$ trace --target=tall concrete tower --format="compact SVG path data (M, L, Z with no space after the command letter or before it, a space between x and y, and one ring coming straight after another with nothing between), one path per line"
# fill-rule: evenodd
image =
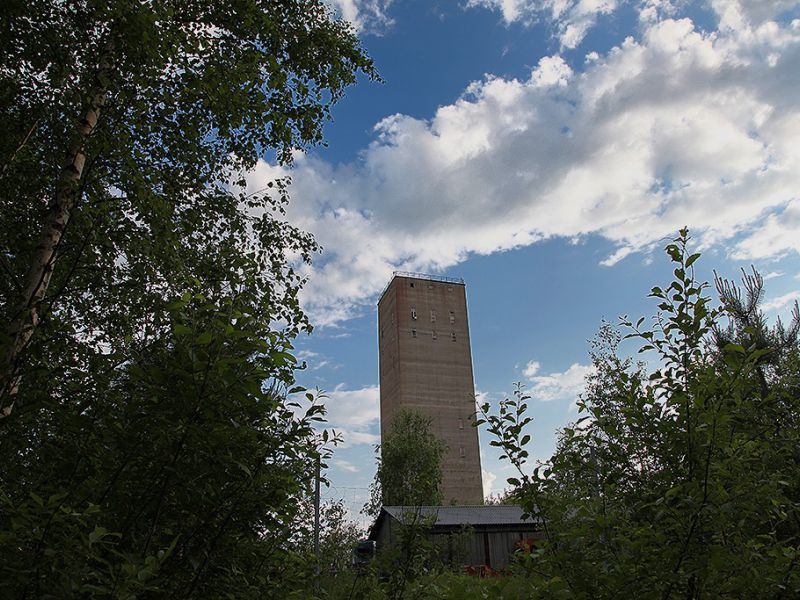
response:
M448 446L443 462L442 492L444 504L483 504L483 495L480 457L477 429L471 426L470 416L475 412L474 386L464 280L397 272L378 301L378 322L380 373L381 433L386 434L394 414L401 409L416 410L432 419L432 432Z

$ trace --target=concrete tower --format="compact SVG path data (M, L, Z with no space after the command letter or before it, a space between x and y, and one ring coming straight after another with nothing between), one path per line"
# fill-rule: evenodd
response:
M406 273L396 273L378 302L378 314L380 374L381 434L385 435L396 412L403 408L418 411L432 419L432 432L448 446L443 462L442 492L444 504L483 504L483 495L480 457L477 429L471 426L470 416L475 412L474 386L464 280Z

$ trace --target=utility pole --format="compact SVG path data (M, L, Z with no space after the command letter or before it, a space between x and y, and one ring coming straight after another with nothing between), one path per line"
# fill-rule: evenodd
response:
M320 554L320 494L321 458L318 454L316 461L315 486L314 503L314 551L316 559L315 590L319 592L321 559Z

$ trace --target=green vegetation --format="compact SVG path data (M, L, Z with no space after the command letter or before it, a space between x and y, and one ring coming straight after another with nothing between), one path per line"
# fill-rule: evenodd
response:
M520 475L510 479L512 499L546 520L547 543L530 553L520 553L506 575L484 579L467 576L445 564L418 538L407 575L399 582L401 543L362 576L345 575L327 587L330 598L460 598L610 598L794 598L800 594L800 574L797 567L800 538L800 352L800 313L796 305L790 323L769 326L757 307L763 295L763 282L757 274L744 274L742 288L718 278L716 285L721 305L713 307L705 283L696 281L693 267L700 255L689 251L686 230L665 249L675 267L673 280L665 287L651 290L659 309L649 329L643 320L622 323L621 330L604 323L590 350L594 369L578 402L580 418L561 432L556 452L550 460L530 465L527 433L529 397L521 387L493 413L484 404L481 420ZM653 358L649 364L620 356L622 338L633 339ZM392 572L381 574L388 561L395 561Z
M42 362L66 370L65 357L91 357L131 345L126 340L165 327L164 304L190 290L192 277L220 289L231 287L225 277L250 267L236 262L250 260L259 297L270 296L270 318L285 318L291 331L306 327L295 298L299 282L286 257L315 251L313 241L281 220L286 182L273 182L269 189L246 195L237 191L243 173L265 154L287 164L294 150L319 142L330 107L361 72L374 77L372 66L347 24L332 20L322 0L216 2L212 0L126 0L55 3L48 0L6 1L0 37L0 116L5 124L0 138L0 204L3 277L0 281L4 338L0 366L0 407L6 415L28 398L34 385L19 386ZM60 353L53 350L53 339L71 346Z
M347 598L397 600L416 598L479 598L483 591L506 589L529 590L530 586L522 584L529 580L524 577L506 577L497 579L498 585L492 587L484 584L478 578L463 574L463 558L466 554L466 545L473 532L468 527L453 533L447 541L434 542L426 535L433 520L417 508L409 508L394 528L395 542L391 547L383 548L375 561L362 571L341 571L323 580L321 589L322 597L341 599Z
M428 506L441 504L442 494L440 487L442 478L442 459L447 449L444 443L430 432L431 420L418 412L403 410L394 415L388 432L378 449L377 468L374 482L371 487L371 499L365 508L365 513L375 518L380 511L381 505L392 506Z
M352 551L356 544L365 537L365 532L354 522L349 520L344 502L340 500L327 503L321 507L320 522L320 568L322 572L331 575L336 575L350 570L352 562Z
M322 597L334 600L400 600L404 599L471 600L497 599L510 600L527 600L537 597L538 581L523 574L480 579L474 576L432 567L429 573L421 574L417 579L410 581L401 589L393 587L390 582L381 579L373 573L357 574L345 574L334 581L329 581L323 586Z
M298 265L318 250L312 238L285 222L286 181L276 181L250 195L241 191L242 173L264 154L288 163L292 150L319 142L328 110L360 72L375 74L348 25L332 20L323 1L87 1L12 0L4 3L0 43L0 291L0 593L3 598L281 598L304 593L315 564L301 543L308 525L301 509L308 497L317 457L326 454L327 437L311 427L325 412L311 397L305 411L291 404L296 367L291 339L310 327L298 304Z
M303 281L296 267L318 251L314 240L285 221L286 180L246 195L241 175L264 154L288 164L294 150L319 142L330 107L359 74L376 75L349 27L333 20L321 0L244 1L6 0L0 36L0 313L0 594L10 598L644 598L788 598L800 596L799 552L800 526L800 316L770 328L758 309L763 283L756 274L745 276L743 290L718 280L720 307L712 307L706 284L697 281L685 231L666 248L676 276L667 287L652 289L659 311L650 328L641 320L602 328L590 352L594 366L576 423L563 430L553 458L532 468L526 448L527 396L522 389L482 419L519 474L511 497L546 522L548 543L531 554L521 554L507 576L480 580L460 574L424 536L426 524L416 512L396 546L362 574L348 570L350 547L359 533L337 503L324 510L321 562L311 552L308 508L317 459L329 457L331 440L312 426L325 418L322 405L295 385L294 337L311 328L296 299ZM399 414L382 446L371 506L439 504L443 445L432 436L424 416ZM655 359L650 365L619 356L622 337L636 339Z
M520 470L520 477L508 479L526 510L544 517L549 541L540 553L526 559L526 568L542 577L540 592L547 597L584 598L790 598L800 594L800 572L797 567L800 538L800 354L798 347L799 314L796 305L791 325L768 328L757 307L764 291L758 275L744 275L744 292L725 280L716 281L722 305L714 309L706 293L708 286L695 280L693 265L700 255L689 253L686 230L665 249L675 266L673 282L651 291L660 308L649 329L644 320L624 323L625 337L635 339L656 357L651 366L618 356L621 335L611 326L603 326L591 352L594 371L578 404L582 417L562 432L555 455L529 472L524 427L528 397L521 389L492 416L484 405L484 420L509 460Z

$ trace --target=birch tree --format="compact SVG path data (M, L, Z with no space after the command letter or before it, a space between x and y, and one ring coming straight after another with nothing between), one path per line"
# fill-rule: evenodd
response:
M0 178L0 358L0 597L57 597L285 598L290 588L301 588L308 574L304 557L292 548L299 508L310 484L321 442L312 425L322 416L318 404L299 416L286 398L295 388L293 338L311 327L300 307L301 268L318 249L312 237L286 222L287 182L281 179L250 195L240 191L241 175L261 158L288 165L295 150L322 142L322 126L332 106L360 73L374 78L373 66L347 24L333 20L322 1L101 0L8 0L0 16Z
M20 377L48 340L36 332L44 320L52 320L70 294L77 293L74 276L93 266L91 256L98 243L115 256L101 285L130 284L130 265L137 250L110 238L131 225L153 237L170 237L170 217L183 206L209 195L230 195L225 184L263 156L289 164L294 150L322 141L322 126L331 108L360 72L375 78L371 63L347 24L333 19L321 0L219 2L170 0L132 0L60 2L12 0L6 4L0 44L0 114L6 127L0 137L0 207L4 221L0 242L4 274L0 295L6 325L0 368L0 410L5 417L21 402ZM74 327L101 336L96 323L74 323ZM159 249L161 261L179 261L178 257L167 258L168 238ZM152 255L150 272L167 273ZM195 225L200 230L214 226L200 218Z

